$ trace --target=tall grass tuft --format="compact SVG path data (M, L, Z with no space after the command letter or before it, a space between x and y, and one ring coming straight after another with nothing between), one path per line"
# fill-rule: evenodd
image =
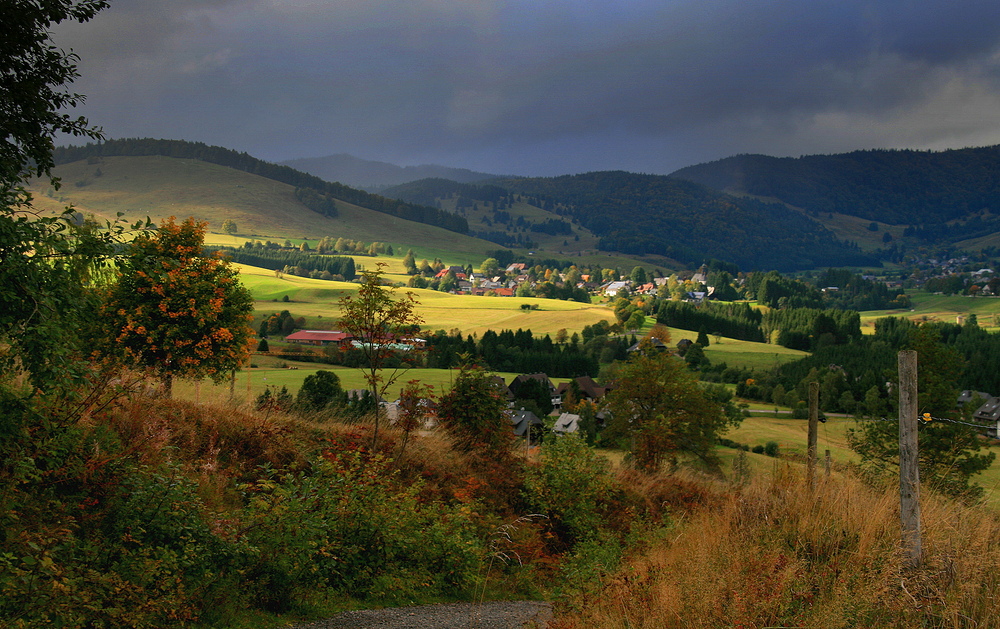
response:
M1000 516L982 507L969 507L931 495L923 499L924 562L920 570L902 571L897 493L896 488L874 489L853 478L837 478L820 485L813 494L806 491L802 479L785 468L771 478L761 479L691 512L672 536L640 557L633 558L601 592L583 605L583 610L563 617L557 626L563 629L586 627L628 628L717 627L1000 627L995 603L1000 593Z

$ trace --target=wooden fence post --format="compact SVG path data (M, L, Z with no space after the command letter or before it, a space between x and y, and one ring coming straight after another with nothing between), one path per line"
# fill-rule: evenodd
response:
M815 474L817 462L817 450L818 418L819 382L811 382L809 385L809 410L808 429L807 452L807 480L810 490L815 489Z
M904 557L904 567L913 569L920 565L922 549L920 522L918 449L917 416L918 412L917 395L917 351L905 350L898 353L899 387L899 427L901 532Z
M832 464L831 457L831 453L828 448L825 452L825 475L827 478L830 477Z

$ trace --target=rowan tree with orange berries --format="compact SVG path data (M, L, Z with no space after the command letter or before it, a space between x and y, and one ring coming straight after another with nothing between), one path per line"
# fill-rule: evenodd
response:
M239 281L238 272L225 260L215 255L204 255L203 244L206 223L189 218L178 224L172 216L155 231L134 239L120 265L120 279L111 291L102 309L105 324L109 326L107 354L128 365L150 370L163 380L168 396L173 377L192 378L210 377L218 383L247 360L255 333L251 327L253 303L250 293Z

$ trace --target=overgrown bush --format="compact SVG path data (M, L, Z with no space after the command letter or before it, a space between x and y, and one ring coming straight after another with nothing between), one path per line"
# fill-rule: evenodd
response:
M547 440L542 447L541 463L528 467L524 481L524 497L528 510L547 516L551 528L563 542L569 545L599 536L605 525L604 513L617 490L609 462L598 454L581 439L573 435L568 435Z
M260 551L252 573L265 576L256 595L265 606L279 611L291 604L292 589L277 596L275 584L294 583L296 588L326 587L360 598L407 600L417 596L450 595L470 590L485 551L467 511L437 503L422 503L418 498L419 486L400 486L388 461L379 457L366 458L359 452L329 452L316 462L308 472L284 475L247 485L248 504L245 528L248 542Z

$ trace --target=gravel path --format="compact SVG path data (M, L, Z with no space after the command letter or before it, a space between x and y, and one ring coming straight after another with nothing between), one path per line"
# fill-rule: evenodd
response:
M544 629L552 616L552 609L549 603L531 601L500 601L484 603L427 605L423 606L349 611L321 621L293 627L288 629Z

